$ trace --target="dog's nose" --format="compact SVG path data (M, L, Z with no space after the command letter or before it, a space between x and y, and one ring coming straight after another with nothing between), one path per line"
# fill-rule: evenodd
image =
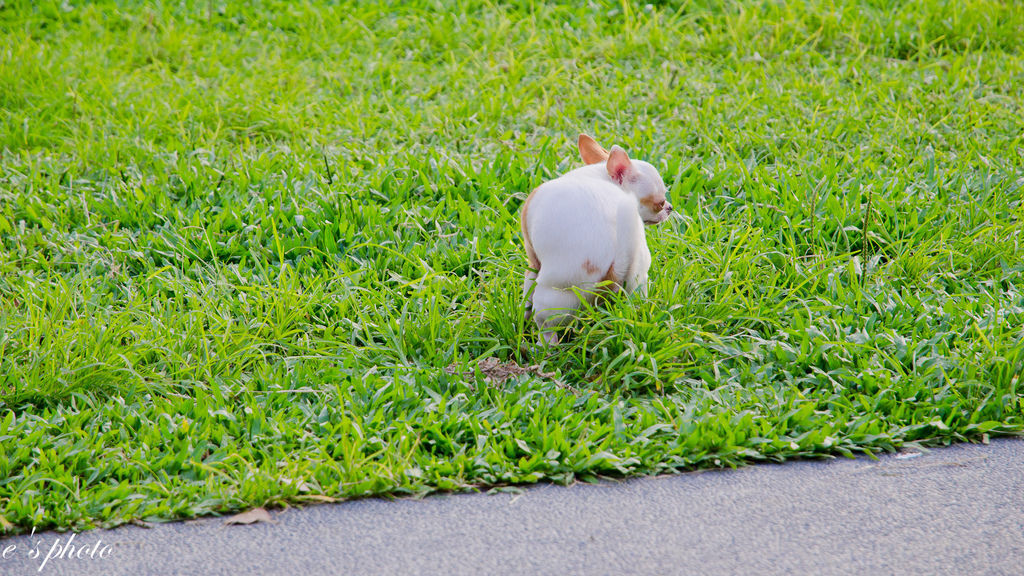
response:
M673 212L673 208L671 204L667 203L666 202L665 208L666 214L670 214Z

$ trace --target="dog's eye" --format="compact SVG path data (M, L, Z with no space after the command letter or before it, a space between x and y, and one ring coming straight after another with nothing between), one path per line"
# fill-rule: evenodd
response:
M665 205L666 201L662 200L663 201L656 202L653 206L656 212L658 212L662 211Z

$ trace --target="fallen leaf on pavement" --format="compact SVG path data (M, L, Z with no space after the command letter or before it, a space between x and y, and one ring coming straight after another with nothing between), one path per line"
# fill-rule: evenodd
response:
M257 508L232 516L224 521L224 525L247 525L260 522L274 523L269 513L263 508Z

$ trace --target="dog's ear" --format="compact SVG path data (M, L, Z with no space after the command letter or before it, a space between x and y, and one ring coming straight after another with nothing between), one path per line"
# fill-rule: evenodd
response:
M607 167L608 173L612 180L621 185L626 177L633 171L633 166L630 159L624 149L615 145L608 154Z
M583 161L588 165L606 161L609 157L609 152L602 147L591 137L585 134L580 134L578 140L578 147Z

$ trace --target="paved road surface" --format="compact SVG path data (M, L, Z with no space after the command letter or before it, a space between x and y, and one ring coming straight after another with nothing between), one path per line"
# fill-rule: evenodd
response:
M35 535L42 542L40 559L28 558L33 541L25 537L0 539L0 554L13 544L17 548L0 562L0 574L202 575L285 574L291 576L322 574L906 574L1024 574L1024 440L1016 439L938 449L912 457L804 462L568 487L543 485L518 494L440 496L419 500L367 500L274 512L276 523L227 527L218 519L159 525L149 529L132 526L77 535L72 544L99 549L95 557L53 559L37 570L58 537L66 541L68 534Z

